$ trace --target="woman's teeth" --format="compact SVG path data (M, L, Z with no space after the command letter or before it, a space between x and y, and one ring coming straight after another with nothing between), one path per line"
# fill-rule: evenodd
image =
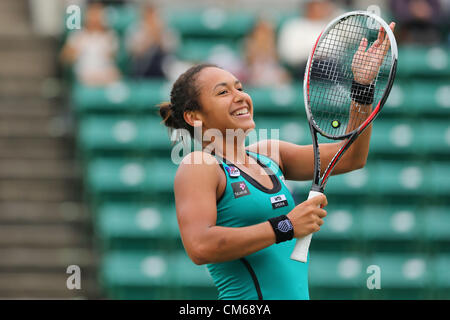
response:
M244 115L249 113L247 108L242 108L244 109L241 109L237 111L232 114L233 116L237 116Z

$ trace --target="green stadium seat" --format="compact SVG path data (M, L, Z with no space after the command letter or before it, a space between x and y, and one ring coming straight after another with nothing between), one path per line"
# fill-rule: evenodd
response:
M157 249L182 248L176 216L175 206L173 204L153 203L149 203L139 204L135 202L105 202L97 210L96 232L103 245L103 250L153 250Z
M327 216L324 221L325 222L320 231L314 234L314 240L328 240L334 242L334 244L344 241L351 240L358 240L360 235L360 227L361 223L360 214L357 207L352 205L336 204L328 204L327 209Z
M409 94L410 108L414 113L421 114L427 114L436 116L443 115L448 115L450 111L450 83L447 76L447 80L434 79L431 81L417 81L411 82Z
M416 110L411 105L415 103L411 98L411 88L410 81L403 80L398 78L396 78L392 87L388 98L386 101L382 111L383 114L411 114L411 112Z
M310 251L309 272L309 283L311 287L342 288L360 288L366 285L366 275L365 270L366 266L365 257L361 255L350 253L320 252L316 252Z
M143 111L159 116L156 106L161 103L166 101L170 101L170 92L172 85L171 83L165 80L161 80L155 79L154 80L146 79L147 80L137 81L135 85L136 87L136 91L132 93L134 94L134 99L133 103L138 111Z
M85 86L80 83L75 83L72 87L72 97L71 97L75 112L83 112L95 110L96 111L130 111L130 103L132 95L130 93L132 89L128 83L120 82L106 87L91 87Z
M422 239L423 231L423 216L416 207L409 205L402 206L385 204L386 205L368 205L362 208L360 213L361 238L369 242L376 240L385 244L379 247L386 251L392 251L393 247L389 243L398 241L402 241L413 247Z
M435 275L435 285L438 291L437 299L443 299L447 300L450 299L450 272L449 268L450 262L450 254L441 254L436 257L435 262L434 277Z
M74 111L78 113L93 112L114 112L129 113L135 111L149 111L156 115L157 113L156 105L164 101L169 100L170 86L165 80L151 80L139 81L126 79L122 81L103 87L88 87L78 83L73 85L72 94L72 102L74 106Z
M281 116L285 114L294 115L298 116L302 120L306 119L306 116L303 97L303 87L302 83L295 83L291 85L285 85L277 87L249 87L244 90L251 96L253 103L255 116L265 114L269 114L272 116Z
M106 18L108 26L118 33L119 35L123 35L131 25L135 24L140 18L139 16L139 12L137 7L133 5L108 5L106 8Z
M157 195L158 194L169 194L173 192L173 183L177 166L169 159L159 160L155 159L129 158L98 158L87 163L87 167L85 180L89 191L94 194L113 193L132 193Z
M289 142L303 145L312 143L309 127L306 119L300 116L293 119L292 117L282 117L284 116L277 117L259 116L255 116L255 128L258 139L278 139ZM267 137L263 136L264 131L258 131L266 129ZM271 131L276 130L278 131Z
M373 182L376 187L373 191L380 194L389 195L402 195L406 196L419 195L424 195L430 187L430 183L429 166L424 163L410 161L406 162L396 161L380 161L374 164L374 174L368 179L373 179Z
M450 242L450 206L427 206L424 211L425 223L424 221L425 228L424 233L425 237L431 241L432 247L438 241L443 241Z
M191 262L184 252L177 253L130 251L128 252L116 252L107 254L102 260L101 271L101 279L103 287L107 289L111 299L217 299L217 291L209 275L205 266L197 266Z
M417 254L386 253L384 254L377 254L367 259L368 265L374 265L379 267L381 272L381 289L430 289L433 285L433 280L432 276L433 266L433 261L428 256Z
M442 161L438 162L436 161L431 163L431 179L432 183L427 193L433 192L431 193L441 196L450 194L450 166L448 162Z
M169 150L171 145L167 128L162 124L160 119L153 117L138 118L134 117L100 116L87 116L80 119L78 131L78 145L86 152L109 150L122 150L120 151L133 150L147 151L156 150Z
M190 38L182 41L181 45L177 49L177 57L182 60L200 63L205 61L216 60L215 57L227 56L240 57L242 50L242 45L239 41L220 38L218 39Z
M424 121L419 124L418 128L420 133L415 137L419 143L418 151L422 152L426 154L446 154L450 153L450 125L449 121L437 119L430 121Z
M345 174L335 175L330 177L325 188L326 195L345 195L360 196L370 194L376 194L377 182L376 176L378 173L376 170L375 163L372 162L367 164L364 168L353 171Z
M397 154L399 155L404 154L412 154L416 153L421 144L418 138L421 136L421 127L416 122L398 119L393 120L385 119L380 119L373 123L372 134L370 144L370 152L380 153Z
M397 72L399 77L422 76L428 77L435 76L446 76L450 75L450 52L444 47L435 46L431 47L409 46L399 47L399 59Z
M360 254L352 253L318 252L310 252L310 264L309 279L311 299L371 299L428 299L434 295L434 261L423 255L409 255L400 253L380 254L369 257ZM380 288L369 288L369 282L377 269L380 276L379 280ZM445 268L446 261L442 261L441 268Z
M430 170L429 166L421 162L411 162L389 161L376 161L368 162L364 168L352 171L344 174L334 175L330 177L326 186L326 193L330 195L345 195L360 196L364 195L373 197L380 196L401 195L405 196L418 195L424 195L431 190L432 184L436 183L429 174ZM440 193L447 193L448 191L441 190ZM444 167L445 170L450 170Z
M432 115L448 115L450 111L450 85L448 80L439 78L414 80L402 79L397 77L382 112L384 114L403 114L419 116L423 114Z
M250 31L254 24L256 18L254 13L242 11L230 11L218 8L209 7L205 8L194 9L190 8L180 8L168 10L163 17L169 26L180 33L183 38L192 37L210 37L214 38L219 37L239 38L244 36Z

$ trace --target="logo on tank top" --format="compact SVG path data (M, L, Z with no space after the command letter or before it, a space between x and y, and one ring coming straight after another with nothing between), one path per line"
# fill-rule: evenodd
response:
M244 181L239 182L231 183L231 185L234 195L235 198L238 198L243 196L250 195L250 191L249 191L247 186Z
M281 195L274 196L270 198L271 200L273 210L274 209L280 208L283 207L288 206L288 203L285 195L281 194Z
M230 166L226 167L227 172L229 173L230 177L239 177L240 175L240 173L239 169L233 166Z

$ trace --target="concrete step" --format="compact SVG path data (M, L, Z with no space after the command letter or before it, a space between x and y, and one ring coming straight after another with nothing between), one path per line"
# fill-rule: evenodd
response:
M57 116L49 118L32 118L14 117L0 118L0 138L46 138L67 136L72 128L71 120L63 116Z
M23 202L21 201L8 201L4 202L0 202L0 224L4 225L31 224L66 224L66 223L79 225L84 224L90 224L91 218L87 209L83 203L73 202L68 201L64 202L32 201Z
M52 77L31 75L30 73L24 76L16 76L0 77L0 104L21 103L26 103L31 100L35 100L39 103L45 101L50 104L59 102L57 98L62 96L66 96L65 88L63 84L59 79Z
M71 225L23 225L19 224L15 225L0 225L0 248L18 247L27 248L92 248L89 232L91 231L83 227L78 227Z
M31 160L15 159L0 159L0 179L59 179L74 180L79 178L81 171L77 161L69 160L41 160L35 159Z
M96 254L90 248L84 249L68 249L64 248L60 249L36 248L37 249L23 248L13 248L0 249L0 271L3 272L19 271L23 272L30 271L49 271L57 272L66 269L71 265L76 265L80 267L81 271L94 268L98 263Z
M1 299L98 299L100 296L98 290L98 282L96 274L92 272L84 272L81 269L81 289L75 289L69 290L67 287L67 280L70 275L66 273L65 267L57 273L35 272L16 272L0 273L0 295Z
M57 50L59 49L59 41L53 37L47 37L31 33L27 34L23 34L18 36L5 34L0 34L0 52L17 52L28 51L32 49L35 52L50 52L53 54L57 54Z
M38 98L43 97L43 91L45 80L45 78L15 77L0 77L0 96L2 99L18 98L22 99L27 98Z
M56 54L52 51L35 50L31 47L27 50L15 51L0 51L0 77L48 77L55 74L57 65Z
M81 181L75 180L69 182L62 180L53 180L17 179L0 179L0 201L77 201L81 201L81 189L82 185Z
M62 102L56 103L48 101L50 100L42 99L25 98L21 99L6 100L2 101L0 105L0 118L10 117L23 118L38 118L53 117L69 111L67 108L62 105Z
M26 16L28 11L28 0L4 0L0 1L0 12L5 15L18 15L16 16L22 15Z
M74 139L68 138L14 138L8 137L0 138L0 159L35 159L39 160L50 159L54 160L73 159L75 151Z
M0 35L19 36L29 34L32 32L29 21L29 17L28 0L2 0L0 3Z

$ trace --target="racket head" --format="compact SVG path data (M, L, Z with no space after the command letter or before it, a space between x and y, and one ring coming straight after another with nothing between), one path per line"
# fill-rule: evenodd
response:
M317 132L327 138L337 140L347 138L364 129L369 123L373 121L381 110L390 92L395 75L398 56L398 50L394 34L387 23L377 15L366 11L353 11L344 14L331 21L319 36L311 52L305 69L304 86L304 92L305 108L308 120ZM384 29L390 45L374 81L374 107L370 115L360 115L365 117L358 127L348 132L351 99L350 95L353 78L352 65L352 60L360 45L362 38L368 39L367 51L377 38L380 27Z

